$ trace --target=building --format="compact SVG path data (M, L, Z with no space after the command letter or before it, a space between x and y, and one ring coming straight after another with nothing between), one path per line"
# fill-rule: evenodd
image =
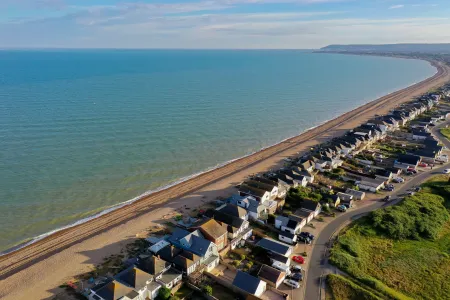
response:
M279 240L288 244L292 245L297 243L297 235L287 231L283 231L279 232Z
M401 154L398 158L394 163L394 168L406 170L404 169L416 169L421 161L421 157L416 155L405 154Z
M352 200L354 196L352 194L342 193L343 192L338 192L336 195L342 200Z
M305 199L300 204L302 209L312 211L315 218L321 211L321 205L320 203Z
M290 257L288 257L275 253L270 253L269 256L270 260L272 264L276 262L289 266L291 262Z
M381 189L385 186L385 180L381 179L375 179L367 177L364 177L360 180L362 181L357 182L357 186L362 190L366 190L368 191L375 192Z
M244 184L241 184L238 191L240 196L251 196L260 202L263 202L271 199L271 193L267 191L247 185L248 184L242 183Z
M270 193L270 200L273 200L277 198L278 196L278 184L276 185L269 184L251 179L245 181L244 184L251 187L266 191L269 193Z
M327 198L331 201L331 203L329 202L332 207L337 207L340 203L341 199L340 199L339 195L331 195Z
M238 270L232 284L235 289L240 293L246 295L253 295L259 297L265 292L267 288L267 284L266 282L247 273Z
M361 191L358 191L353 189L347 188L349 189L346 189L345 193L351 195L357 200L363 200L365 197L365 192Z
M292 234L296 234L300 232L302 228L306 225L306 220L301 218L297 218L295 219L290 217L278 216L277 216L275 220L275 228L279 229L282 231L289 232Z
M222 223L222 224L213 219L208 219L206 218L195 224L191 229L197 230L198 229L206 239L214 243L217 247L219 251L226 247L228 243L227 236L227 226Z
M270 179L262 177L254 177L253 180L256 181L267 184L278 188L278 193L277 198L282 198L283 200L286 196L287 192L290 188L290 185L281 181L274 181Z
M305 220L306 224L307 224L313 220L314 216L314 211L301 209L297 209L299 210L295 211L295 216L299 217Z
M218 248L216 244L204 238L199 230L195 230L194 232L189 232L185 230L180 228L176 228L168 240L172 245L190 252L200 257L200 264L205 265L207 272L213 269L219 264L219 259Z
M243 220L248 220L248 212L242 207L232 204L224 204L216 209L216 210L228 215L239 218Z
M257 201L254 197L248 196L245 197L236 195L232 196L229 200L231 204L234 204L243 208L247 210L250 219L256 220L260 219L261 220L266 220L268 212L267 211L267 207L263 205L260 201Z
M139 300L139 293L133 289L115 280L112 280L104 284L101 284L91 289L87 299L91 300Z
M270 253L274 253L282 255L288 257L292 254L293 249L292 247L288 245L274 240L269 238L262 238L256 245L270 252Z
M286 277L286 273L274 268L264 264L261 268L258 273L258 278L264 281L270 286L277 288L283 281Z

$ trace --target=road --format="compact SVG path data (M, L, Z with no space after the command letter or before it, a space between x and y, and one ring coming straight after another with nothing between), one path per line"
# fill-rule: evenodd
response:
M358 209L353 210L341 215L329 223L320 233L316 239L310 260L305 285L305 291L304 300L311 300L320 299L320 289L321 275L333 272L334 267L328 264L327 253L328 249L327 245L332 236L350 222L368 213L381 207L398 203L401 199L395 200L390 203L386 203L381 201ZM408 190L420 184L432 176L441 173L444 169L448 168L448 164L438 167L436 167L432 170L427 170L416 175L400 187L396 192L392 193L394 198L404 193ZM450 150L450 143L438 130L449 123L448 121L433 128L432 133Z

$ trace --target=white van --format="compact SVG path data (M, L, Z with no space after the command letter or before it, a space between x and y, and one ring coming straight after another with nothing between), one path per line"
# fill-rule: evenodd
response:
M276 261L272 264L273 269L274 268L277 269L286 273L286 275L290 275L291 273L289 266L280 262Z

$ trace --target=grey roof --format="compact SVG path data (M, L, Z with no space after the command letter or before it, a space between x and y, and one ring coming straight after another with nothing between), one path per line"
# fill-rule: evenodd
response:
M269 193L267 191L244 184L242 184L239 189L239 193L240 192L247 195L253 195L259 197L263 197L265 193Z
M317 202L313 202L315 201L304 199L301 203L301 207L305 209L307 209L313 211L318 210L316 209L320 208L320 204Z
M259 277L275 284L285 275L285 273L279 270L274 268L267 265L262 265L262 266L258 273L258 277Z
M307 211L300 209L295 212L295 215L306 219L312 214L313 214L313 212L309 210Z
M175 269L174 268L170 268L167 272L163 273L163 274L159 280L164 283L167 284L171 283L173 280L182 275L182 273L181 273Z
M286 226L289 221L289 218L287 217L282 216L278 216L277 215L276 220L281 221L281 226Z
M141 269L151 275L156 276L161 273L169 267L170 267L170 263L164 260L159 258L156 256L150 256L140 261L138 265ZM165 248L168 247L167 245Z
M287 223L286 227L293 229L296 229L297 225L298 227L298 222L294 220L290 219L289 220Z
M245 216L248 213L242 207L232 204L226 204L225 206L219 209L218 210L223 213L231 216L240 218Z
M261 280L247 273L238 270L234 280L233 281L233 285L246 292L250 294L255 294L261 282Z
M256 245L265 249L272 252L282 255L286 256L291 248L290 246L280 242L267 238L262 238Z
M269 256L270 259L271 257L271 259L282 263L287 264L287 263L289 259L288 257L275 253L271 253Z
M168 239L170 243L180 244L182 240L186 241L189 245L188 249L191 252L202 257L205 256L209 248L212 243L208 240L204 239L200 232L197 229L193 232L189 232L183 229L177 228L173 233L171 237Z
M206 213L207 216L219 222L229 225L228 227L240 228L246 221L240 218L230 215L224 213L220 210L208 210ZM227 228L228 232L230 232L230 228Z
M154 281L153 281L147 285L147 289L150 291L154 291L160 288L161 286L160 284Z
M420 156L404 154L400 154L397 160L398 162L402 163L416 165L419 161L420 163Z
M121 272L115 276L115 279L127 285L128 286L139 290L140 289L146 286L147 281L153 280L152 279L152 275L134 266L132 266Z
M134 291L133 289L115 280L112 280L105 284L100 285L92 289L97 295L106 300L117 300L130 293Z

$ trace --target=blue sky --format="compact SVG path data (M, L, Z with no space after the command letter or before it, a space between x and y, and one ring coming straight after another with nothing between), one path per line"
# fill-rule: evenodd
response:
M103 0L0 0L0 48L14 47L23 48L33 47L42 48L54 47L61 48L290 48L317 48L331 44L366 43L450 43L450 6L447 0L261 0L143 0L139 1Z

